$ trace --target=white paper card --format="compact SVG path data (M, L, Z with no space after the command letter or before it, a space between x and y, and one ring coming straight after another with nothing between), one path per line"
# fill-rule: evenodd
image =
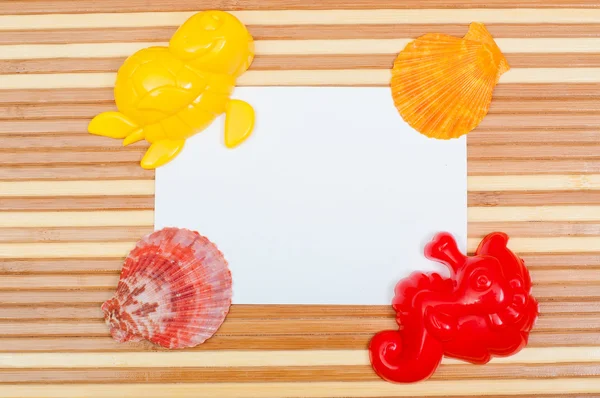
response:
M156 170L156 228L175 226L197 230L220 248L229 262L233 276L234 304L390 304L395 284L414 270L444 270L423 257L423 247L437 231L447 231L455 235L462 250L466 245L466 138L448 141L428 139L410 128L396 112L388 88L253 87L236 89L235 97L249 102L256 110L256 126L252 136L235 150L227 149L223 143L223 119L218 120L207 130L191 138L176 160Z

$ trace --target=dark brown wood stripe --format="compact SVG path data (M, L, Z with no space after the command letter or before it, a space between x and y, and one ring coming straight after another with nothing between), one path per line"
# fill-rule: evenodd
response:
M267 319L277 320L292 319L302 320L307 318L330 319L361 318L383 318L392 319L396 316L391 306L381 306L352 305L344 306L308 305L240 305L234 304L230 309L228 317L257 321ZM100 303L75 306L18 306L0 305L0 319L40 319L50 311L54 311L52 318L69 319L90 319L97 320L103 318L100 308ZM579 303L580 306L586 303Z
M216 336L259 336L312 335L318 334L339 335L374 334L382 330L397 329L397 324L393 318L348 318L262 319L258 322L253 319L240 319L230 315L217 332ZM100 337L109 336L109 331L103 319L48 319L34 320L11 319L9 320L0 320L0 333L3 337L72 336L76 337L81 336ZM563 332L593 331L600 328L600 315L585 314L581 315L566 314L560 315L547 315L542 313L536 323L535 328L536 333L547 332Z
M540 100L561 99L565 100L580 99L597 99L598 92L600 92L600 83L559 83L537 84L511 83L509 84L501 84L496 87L494 93L494 101L502 99L527 99ZM103 103L112 104L114 100L112 88L74 89L15 90L0 90L0 104L25 104L29 105L42 104L48 104ZM0 128L0 134L6 131Z
M391 69L397 54L331 54L327 55L258 55L252 65L252 70L319 70L360 69ZM0 74L65 73L116 72L126 58L124 57L116 58L68 58L46 59L0 60ZM505 55L512 68L559 68L582 67L600 67L600 54L594 53L583 53L514 54L509 53ZM563 104L563 106L571 106L571 102Z
M218 332L219 335L235 336L276 335L321 334L335 335L344 334L373 334L381 330L385 330L396 326L393 319L382 318L338 319L332 318L325 321L321 319L282 320L270 319L264 319L259 322L255 320L238 319L229 316ZM18 320L0 321L0 335L7 337L28 336L109 336L109 332L104 320L51 320L46 319L38 321L34 320L28 321ZM591 324L591 320L579 321L583 326ZM546 323L543 327L550 328Z
M502 175L532 175L555 174L580 175L583 174L594 174L600 172L600 161L596 160L575 160L571 159L565 160L515 160L489 159L487 160L469 160L468 173L469 176Z
M122 140L113 139L105 137L92 135L87 133L87 125L90 119L78 119L80 125L86 126L83 130L77 130L68 135L47 135L37 136L29 135L25 136L13 135L7 135L2 137L2 148L0 148L0 152L7 152L15 150L23 150L30 151L33 149L55 149L63 150L66 148L73 148L76 150L88 150L92 149L102 151L110 151L119 150L136 152L148 146L142 141L124 148L122 145ZM0 123L5 125L13 122L8 122L4 123ZM35 122L30 121L29 123L33 125Z
M29 383L27 384L82 383L195 383L199 380L206 382L230 382L234 379L239 382L348 381L374 381L379 379L369 365L348 365L332 367L318 366L294 367L276 367L194 368L170 368L86 369L38 369L0 370L0 383ZM443 363L429 380L466 380L490 377L496 378L525 379L532 377L548 378L565 377L594 377L600 370L600 364L522 364L513 365L492 363L484 366L447 365Z
M469 145L468 150L468 154L469 160L476 159L501 160L522 158L525 159L546 159L550 160L569 159L600 158L600 145L596 145L571 143L547 145L542 142L538 144L526 145L513 145L510 141L503 144L493 144ZM580 169L585 171L585 168Z
M468 24L393 24L319 25L317 30L314 25L247 25L249 30L255 40L326 40L349 39L382 39L415 38L428 33L441 33L456 36L463 36L468 29ZM101 43L120 42L167 42L178 26L155 27L116 28L104 29L99 28L81 29L49 29L4 31L0 38L0 45L31 44ZM485 26L495 38L563 38L600 37L600 24L520 24L490 23Z
M525 260L528 267L545 268L563 268L574 269L579 267L584 268L593 267L595 268L600 267L600 255L591 253L568 253L562 254L542 253L540 254L529 254L520 256Z
M129 162L127 163L89 164L63 165L22 165L11 167L0 167L0 181L26 181L59 180L65 181L99 179L108 180L154 180L154 170L148 170L141 168L138 162Z
M116 148L112 151L82 150L74 149L76 148L62 150L54 148L50 151L46 151L48 148L27 151L11 152L3 152L0 158L0 167L8 167L18 165L51 165L55 166L69 164L91 164L96 165L100 164L123 163L139 163L146 151L146 147L139 147L137 151L133 151L123 148ZM0 198L0 209L2 207Z
M594 222L492 222L470 222L468 229L468 236L479 238L489 233L496 231L502 231L513 237L528 237L571 236L596 236L600 235L600 223Z
M32 89L24 90L0 90L0 104L25 104L29 105L42 104L58 104L89 103L103 103L114 104L113 88L95 88L93 89L46 89L36 90Z
M278 350L321 349L333 350L342 349L365 349L372 335L348 334L350 335L258 336L214 336L206 342L191 349L195 351L206 350ZM165 351L160 347L155 346L147 342L119 344L109 336L99 337L86 336L84 337L26 337L0 338L0 352L82 352L109 352L116 351L121 352L144 351Z
M547 285L539 286L533 286L533 293L536 298L541 301L554 301L558 300L571 301L576 301L584 299L597 301L600 300L600 286L590 285L566 285L562 286L558 285Z
M324 320L329 319L348 319L355 318L368 319L381 318L394 319L396 315L391 306L317 306L249 305L232 305L228 316L232 318L260 321L265 319L280 320L302 319L315 318ZM100 308L100 303L95 304L75 305L36 306L32 305L0 305L0 320L41 320L45 319L64 320L101 320L104 316ZM589 315L594 316L600 315L600 309L592 302L582 301L578 302L541 302L539 311L545 316L564 316L581 317ZM534 270L534 280L537 272ZM113 274L117 275L118 270Z
M308 335L263 336L226 336L216 335L203 344L193 348L192 351L215 350L311 350L365 349L373 335L368 334L323 335L310 334ZM146 342L120 344L108 336L100 337L86 336L64 337L41 337L0 337L0 352L129 352L152 351L165 351L163 349ZM594 331L564 332L538 332L534 329L529 340L528 347L577 346L598 346L600 342L600 334Z
M579 191L575 190L573 191L539 191L535 192L521 191L504 191L476 192L472 191L468 192L468 206L473 207L477 207L488 206L492 207L499 206L520 206L543 205L547 206L558 205L590 205L599 203L600 197L600 191L590 190L583 190Z
M238 0L212 0L203 2L200 8L194 0L182 0L175 3L168 0L155 0L151 2L140 0L132 0L125 2L114 0L107 0L100 2L92 0L78 0L77 2L44 0L4 0L0 5L0 14L65 13L122 12L196 11L203 9L218 9L231 11L240 9L251 10L302 10L313 9L318 10L341 9L391 9L468 8L596 8L600 6L593 0L551 0L544 2L537 0L475 0L468 2L433 0L360 0L349 2L345 0L324 0L317 2L307 2L303 0L245 0L242 5Z
M468 134L468 149L476 145L513 144L516 149L521 144L529 145L542 143L551 144L576 144L580 143L597 144L600 140L600 131L581 129L563 129L559 131L538 130L532 129L528 130L514 129L508 129L504 131L482 131L477 129Z
M487 115L478 127L479 131L505 131L511 129L539 129L558 130L580 128L596 129L600 122L600 112L598 113L580 114L575 117L569 114L543 114L531 113L515 114Z
M19 120L26 119L32 121L38 119L78 119L83 118L90 119L100 112L118 110L113 103L72 103L68 104L47 104L25 105L6 105L0 106L0 120ZM517 114L524 114L541 113L556 116L566 112L570 115L574 113L593 114L600 112L600 100L584 99L566 101L557 99L517 100L500 98L492 102L488 117L493 114L497 118L501 115L511 116ZM517 150L528 150L525 148ZM498 157L503 156L501 153Z

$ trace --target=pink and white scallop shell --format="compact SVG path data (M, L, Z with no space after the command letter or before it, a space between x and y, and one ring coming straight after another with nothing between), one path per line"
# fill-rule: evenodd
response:
M212 336L223 323L231 305L232 291L232 280L228 264L216 246L198 233L185 229L165 228L143 238L130 253L124 263L115 295L101 306L106 322L109 326L112 337L119 342L147 340L155 344L171 349L192 347L202 343Z

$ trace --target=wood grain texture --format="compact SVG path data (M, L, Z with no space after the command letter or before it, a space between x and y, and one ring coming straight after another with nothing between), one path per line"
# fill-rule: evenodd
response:
M521 254L530 269L541 313L526 349L512 358L496 359L486 366L473 366L446 358L437 373L426 383L397 386L381 382L371 370L365 348L375 331L396 327L390 306L233 306L224 326L206 343L189 350L170 352L145 342L120 344L111 339L98 306L112 295L125 254L136 240L153 229L154 173L136 166L148 145L141 143L123 149L118 141L87 135L87 123L97 112L114 109L112 86L116 70L131 52L146 45L166 43L176 27L198 8L198 1L142 0L3 0L0 9L0 397L290 397L506 396L573 397L600 395L600 123L600 5L594 0L356 0L246 0L207 0L201 7L231 10L246 23L257 42L257 58L239 85L387 86L393 57L412 38L432 32L463 36L472 20L483 21L496 38L512 67L497 87L488 117L468 138L468 247L472 251L483 235L499 229L511 235L510 246Z

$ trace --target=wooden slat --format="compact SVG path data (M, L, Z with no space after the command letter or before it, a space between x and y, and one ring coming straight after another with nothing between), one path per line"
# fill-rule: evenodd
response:
M596 236L600 230L600 223L592 222L577 222L579 223L567 222L533 221L535 222L474 222L469 225L469 237L481 238L485 235L492 232L500 230L508 234L512 237L525 237L548 236L552 237L565 236Z
M516 175L560 174L567 175L596 174L600 173L600 159L596 160L576 160L570 159L559 160L533 159L529 160L521 159L516 160L512 159L505 160L495 159L478 159L474 160L469 160L468 176L490 176L511 174Z
M331 54L311 55L297 54L293 57L286 55L257 55L252 64L252 70L260 71L265 70L301 70L376 69L389 69L396 57L396 53L386 54ZM72 73L95 72L116 72L126 57L90 58L78 58L83 56L74 50L75 57L47 59L38 57L34 59L0 59L0 74ZM557 53L535 54L506 53L507 60L513 68L564 68L568 67L591 68L600 67L600 54L596 53L588 54ZM561 112L565 107L571 110L586 111L569 102L564 103L554 103ZM509 112L505 108L496 106L494 102L490 112ZM523 110L535 111L535 108L527 107ZM547 103L547 108L556 109L550 107L553 103Z
M39 368L109 368L113 367L124 368L159 368L175 365L186 368L195 367L220 367L303 366L369 365L369 355L367 349L361 350L326 350L312 351L308 350L274 351L263 353L251 351L186 351L123 353L97 353L91 356L84 353L65 353L62 361L56 362L56 353L0 353L0 364L2 368L24 369ZM584 347L555 347L524 349L514 356L493 358L491 364L537 364L581 362L586 363L597 363L600 354L598 348ZM470 366L465 362L444 357L442 364Z
M60 273L70 274L91 273L99 274L110 273L116 273L120 271L124 260L120 256L119 258L87 259L80 258L70 259L61 258L57 259L0 259L0 273L5 274L45 274L49 273L53 274Z
M243 74L236 83L239 86L388 86L390 78L390 73L388 69L362 69L316 70L251 70ZM0 74L0 89L11 90L88 88L105 88L114 86L115 73L96 73L22 74ZM600 83L600 68L579 67L581 68L514 68L503 75L499 84L512 83ZM560 118L552 117L556 119L554 124L549 124L548 116L540 115L540 120L515 119L505 127L524 128L551 127L561 123L567 128L579 128L589 126L596 119L595 115L583 115L576 119L564 117ZM482 122L481 127L492 127L494 123L488 123L489 117Z
M371 39L389 39L401 37L417 37L433 31L450 35L461 36L468 30L468 24L456 24L400 24L378 25L363 24L359 25L322 25L316 30L312 26L296 25L273 25L251 25L247 26L253 37L258 40ZM110 42L163 42L168 41L177 28L176 26L127 28L114 28L109 30L100 28L84 29L73 29L17 30L8 32L0 37L0 45L11 44L52 44ZM538 25L516 24L492 24L485 24L493 36L498 38L535 37L555 38L582 37L599 37L600 24L569 25L568 29L561 29L565 26L561 24L542 24Z
M345 318L287 319L283 320L273 319L263 319L259 322L252 320L230 317L219 329L218 335L237 336L272 335L271 336L321 334L333 335L344 334L358 334L373 335L381 330L398 329L393 318ZM0 320L0 334L5 337L30 336L110 336L103 319L78 319L70 318L49 320L45 319L30 319L24 320L12 319ZM543 315L537 321L535 327L537 333L544 332L559 332L592 330L600 327L600 315L592 315L588 314L579 316L561 314L559 315Z
M0 90L0 104L26 104L30 105L43 103L52 104L95 103L113 103L113 91L111 87L104 88L72 89L67 88L46 90L42 89ZM498 86L494 92L494 99L514 99L519 98L533 100L543 98L568 99L594 99L600 88L600 84L592 83L564 83L558 84L506 83ZM49 130L37 129L37 133L79 131L86 131L86 124L81 124L81 128L77 130L64 129L60 130ZM479 130L470 134L470 142L483 133ZM551 138L556 134L550 135L544 134ZM23 130L20 132L29 132L29 130ZM583 131L574 136L579 136ZM539 138L534 141L539 143ZM0 134L5 130L0 130ZM562 133L569 132L563 130Z
M329 319L350 319L354 318L365 319L379 318L384 319L393 319L397 315L390 306L342 306L316 306L238 305L234 304L230 310L229 316L236 319L261 320L268 318L282 320L317 318L322 320ZM39 306L33 305L24 306L18 305L0 305L0 320L42 320L48 318L60 320L91 319L96 320L105 317L100 309L100 303L93 304L71 305L58 306L54 305L44 306L42 302ZM544 315L565 316L570 315L576 318L585 318L588 314L595 316L600 313L593 302L580 301L582 302L568 302L562 303L544 302L540 304L540 312ZM537 284L541 283L538 276L539 272L534 272L534 282ZM535 332L539 334L540 330L536 327Z
M116 106L112 104L98 103L68 104L11 105L0 106L0 120L39 119L73 119L91 118L101 112L116 110ZM589 99L575 99L568 101L558 99L546 100L548 99L537 100L507 99L501 98L493 103L489 112L491 115L500 114L515 114L546 113L555 114L579 112L585 113L596 112L600 107L600 101ZM314 59L308 58L295 59L297 69L303 69L302 61L306 61L314 64L308 65L312 69L336 69L343 64L349 67L347 56L315 56ZM361 56L357 56L355 61L364 65L357 65L357 68L364 67L372 67L372 59ZM269 65L270 68L285 69L294 69L284 65L274 64ZM541 147L532 145L531 148L516 148L522 151L528 150L535 151ZM387 68L391 65L392 59L388 64L380 66ZM341 65L329 65L328 62L339 63ZM572 151L587 149L574 147ZM496 157L503 157L503 153L499 153ZM500 144L492 147L500 148ZM50 63L52 65L56 65L55 61ZM551 151L556 148L546 148ZM584 151L581 156L587 156ZM477 146L472 150L479 150Z
M351 365L336 367L318 366L274 368L276 367L258 369L250 367L215 369L197 368L175 369L164 368L156 369L130 369L118 371L99 369L70 370L72 369L26 371L0 370L0 383L32 383L36 384L47 383L131 383L151 381L155 383L166 382L193 382L200 380L207 382L227 382L234 378L239 382L304 381L344 381L377 380L376 375L370 371L368 366ZM519 378L526 379L533 376L546 378L555 377L580 377L593 376L599 371L598 366L593 364L579 365L569 364L547 365L529 365L515 366L491 364L487 366L442 365L430 380L467 380L493 376L500 378Z
M101 241L108 242L113 241L117 242L122 241L134 241L154 230L150 225L144 227L131 227L127 228L117 227L53 227L41 229L39 228L0 228L0 242L4 243L27 242L76 242Z
M72 196L76 197L81 196L87 197L92 196L119 196L130 195L134 196L154 194L154 183L148 180L138 181L123 180L119 181L91 180L82 180L78 181L47 181L25 182L21 181L5 182L0 181L0 198L13 197L21 198L26 197L47 197L50 195L61 198Z
M456 9L431 8L424 12L418 9L398 9L381 8L377 9L350 10L348 9L340 10L323 9L319 10L289 10L281 9L265 11L249 10L232 11L245 25L316 25L339 24L402 24L415 24L470 23L474 20L481 20L491 23L526 23L530 24L543 23L576 24L600 23L600 13L598 9L589 8L579 9L569 8L553 9L540 9L524 8L517 11L513 9L498 9L480 8L464 10ZM0 30L96 28L167 26L179 26L194 12L161 12L119 13L109 12L72 15L68 14L4 15L0 18Z
M391 9L440 8L523 8L531 7L540 8L591 8L598 7L597 1L589 0L578 0L574 1L554 0L541 3L535 0L489 0L485 1L479 0L463 3L456 1L426 0L418 1L390 0L360 1L350 2L342 0L326 0L316 3L309 3L302 0L252 0L244 2L244 9L253 10L272 10L287 9L291 10L312 9L365 9L386 7ZM105 12L148 12L171 11L194 11L198 9L197 3L191 0L183 0L174 4L167 0L155 0L150 3L139 1L129 1L125 3L112 0L100 3L90 0L80 0L74 3L43 0L8 0L3 2L0 12L4 14L26 14L54 12L60 13ZM202 7L206 9L215 8L231 11L239 9L238 3L232 1L212 0L204 3Z
M266 398L281 397L281 391L285 391L288 398L306 397L373 397L373 391L380 397L430 397L447 396L462 397L474 395L482 396L483 391L486 396L502 398L520 393L533 394L541 398L576 397L588 391L600 392L600 379L594 378L583 379L577 378L555 378L557 379L540 380L534 383L524 384L522 379L486 380L473 380L466 384L463 380L446 381L429 381L425 383L401 384L393 384L379 381L335 382L280 382L260 383L260 396ZM257 396L250 383L197 383L167 384L163 383L145 384L116 384L44 385L5 385L0 397L20 398L45 397L61 398L80 397L83 391L89 398L107 398L112 396L106 392L116 390L124 398L144 396L149 398L162 397L169 394L179 397L197 397L200 389L205 396L227 398L253 398Z
M364 349L372 338L372 334L300 335L244 336L223 336L218 333L206 342L192 349L193 351L220 350L236 351L241 350L257 350L261 351L284 350L315 350ZM0 338L0 352L127 352L160 351L165 350L146 342L121 344L116 342L110 337L78 337L22 337ZM529 347L549 347L562 346L567 347L588 346L592 347L600 345L600 336L594 332L584 331L550 332L538 333L534 331L531 335L529 341ZM583 366L580 362L576 366Z
M104 289L108 290L114 288L118 282L118 273L113 275L39 275L5 275L0 280L0 290L29 289L53 290L62 289ZM595 284L600 285L600 271L597 269L591 269L579 270L575 273L568 269L544 269L540 270L532 269L531 274L534 282L539 285L552 284L566 285L571 284ZM274 312L272 316L277 316ZM65 273L69 272L65 269Z

